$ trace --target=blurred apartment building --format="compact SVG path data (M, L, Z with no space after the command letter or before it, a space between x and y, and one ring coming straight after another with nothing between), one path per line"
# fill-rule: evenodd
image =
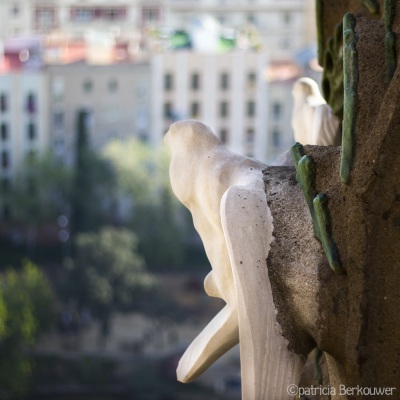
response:
M76 123L78 112L83 109L90 111L90 141L93 148L98 151L109 141L113 139L123 140L132 137L136 137L148 142L151 130L150 106L150 71L148 63L127 63L95 66L85 64L57 65L48 66L45 73L49 82L49 102L50 121L49 125L54 149L57 155L65 158L67 162L71 162L74 154L76 134Z
M292 97L292 85L299 73L299 68L292 63L268 63L268 54L263 52L252 52L234 51L224 54L183 51L179 52L167 52L153 56L151 60L152 98L157 97L157 101L152 101L152 120L154 124L152 131L151 143L156 146L160 144L163 136L172 122L184 119L197 119L209 125L225 145L235 152L269 163L293 145L293 137L291 125Z
M38 70L24 70L0 75L0 173L2 178L12 179L24 159L52 149L64 162L71 163L74 157L77 116L81 109L89 110L91 114L90 141L95 149L99 149L111 139L124 139L134 136L147 141L150 133L150 107L149 68L148 64L134 64L92 66L86 64L51 66Z
M158 97L157 101L152 102L153 120L156 125L154 131L156 136L152 138L153 145L158 145L161 141L171 122L184 119L198 119L210 126L223 142L235 152L262 160L266 159L267 137L266 127L267 117L267 85L265 77L266 54L257 52L232 52L224 54L201 53L185 51L174 53L169 52L157 55L152 58L153 98Z
M0 31L3 38L18 35L29 35L33 33L43 33L50 34L56 32L72 38L83 38L87 29L98 29L106 32L114 25L118 25L125 36L137 27L137 17L136 13L140 11L140 1L134 0L115 0L111 3L104 0L88 0L84 1L72 0L2 0L0 8L5 18Z
M31 72L24 74L10 74L0 75L0 166L2 185L7 186L12 179L19 165L28 157L34 157L37 153L50 146L50 138L49 121L50 121L48 97L48 84L47 77L41 72Z
M292 82L298 75L298 68L293 61L295 55L313 40L313 32L307 27L310 23L310 0L117 0L112 3L100 0L1 0L0 12L3 18L0 28L4 56L0 68L0 96L4 96L9 111L0 111L0 123L5 124L1 134L1 151L9 152L0 163L1 176L12 176L15 168L29 151L44 151L49 148L68 160L73 160L76 116L78 110L85 108L92 112L92 145L99 149L111 138L139 137L155 146L161 144L163 135L172 121L187 118L196 118L210 125L218 136L234 151L269 162L292 143L290 120ZM37 103L36 112L29 114L26 110L27 98L34 98ZM189 41L176 45L176 32L185 34ZM221 41L232 45L232 49L220 48Z

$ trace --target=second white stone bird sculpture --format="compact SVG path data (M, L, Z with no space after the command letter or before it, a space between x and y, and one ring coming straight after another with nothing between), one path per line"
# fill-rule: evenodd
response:
M296 141L304 145L332 145L337 146L341 144L341 140L340 121L338 117L333 114L330 107L323 98L320 93L317 83L313 80L309 78L300 78L294 83L292 93L294 103L292 115L292 126L294 133L294 137Z

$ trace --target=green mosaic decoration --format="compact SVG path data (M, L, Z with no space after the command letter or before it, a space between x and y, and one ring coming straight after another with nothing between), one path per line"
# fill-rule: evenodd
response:
M374 0L361 0L361 3L368 9L371 14L378 14L380 10L380 6L378 1Z
M343 117L344 99L343 44L343 25L339 20L328 36L325 31L325 24L324 20L329 14L326 4L326 0L316 0L316 21L317 29L318 61L323 68L322 87L323 95L335 115L341 118ZM354 11L358 16L358 11L363 12L363 15L368 14L375 19L379 18L382 12L380 4L377 0L358 0L359 6L358 8L353 5ZM343 15L350 9L343 9ZM388 0L394 2L393 0Z
M396 35L393 33L392 28L396 13L396 0L385 0L384 7L384 13L383 17L386 35L385 38L385 55L387 71L387 79L389 83L392 79L394 74L397 66L397 44Z
M344 44L343 55L344 77L344 112L342 130L342 152L340 168L340 176L343 183L349 184L350 178L350 174L353 164L355 155L357 136L357 123L358 113L357 109L358 103L358 97L357 90L359 77L358 74L358 60L356 47L357 39L357 35L355 31L356 19L352 14L348 13L343 20L343 30Z
M335 273L340 275L345 273L340 260L338 249L332 235L332 224L328 207L328 199L326 195L321 193L314 198L313 202L316 222L318 226L319 230L319 239L321 242L330 267Z
M315 183L316 171L315 164L312 158L304 153L304 148L301 144L297 143L291 149L292 159L296 169L296 178L303 193L309 208L312 219L315 237L321 242L324 251L330 268L337 274L344 274L345 272L341 264L338 249L333 238L332 229L332 224L328 207L328 200L326 195L322 193L316 195Z

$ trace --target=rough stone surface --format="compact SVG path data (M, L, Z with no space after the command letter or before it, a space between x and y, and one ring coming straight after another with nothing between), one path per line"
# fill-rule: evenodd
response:
M345 314L343 310L346 297L346 277L335 275L329 267L320 242L315 238L310 213L302 192L295 178L295 169L290 167L269 167L263 172L268 203L273 219L274 230L273 234L274 238L267 261L274 299L278 312L277 320L282 327L284 336L289 340L289 347L294 351L307 355L317 343L324 351L329 351L336 347L334 343L337 337L332 338L329 332L333 325L341 323ZM334 318L330 318L333 311Z

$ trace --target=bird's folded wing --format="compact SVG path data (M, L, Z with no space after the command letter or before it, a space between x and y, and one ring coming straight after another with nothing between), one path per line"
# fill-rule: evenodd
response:
M239 335L242 375L242 400L283 399L289 399L293 397L288 394L288 386L299 382L304 359L288 350L286 340L280 335L280 328L276 320L276 314L268 274L267 258L271 241L273 240L273 223L271 214L268 207L262 179L245 186L234 185L225 192L221 202L221 212L222 224L231 262L237 295L239 326Z

